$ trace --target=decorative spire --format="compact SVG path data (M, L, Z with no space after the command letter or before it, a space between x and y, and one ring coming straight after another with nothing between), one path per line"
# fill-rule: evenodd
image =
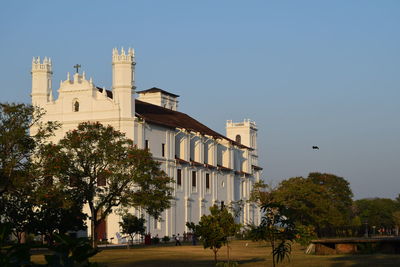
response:
M129 56L134 57L134 53L135 55L134 50L133 48L129 48L128 52Z
M67 80L70 81L70 73L68 71L67 76Z
M79 73L75 73L73 77L74 81L74 83L79 83L80 82L79 79L80 81L79 77Z
M53 102L54 100L52 90L50 90L49 95L49 102Z
M117 48L113 48L112 52L113 56L119 55L118 54L118 49Z

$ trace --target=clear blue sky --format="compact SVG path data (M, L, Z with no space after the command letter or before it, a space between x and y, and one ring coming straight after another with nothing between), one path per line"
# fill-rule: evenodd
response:
M54 76L53 83L56 87L77 62L81 64L88 76L93 76L96 85L111 87L111 48L134 46L137 57L136 83L139 90L156 86L181 95L180 110L189 114L224 134L226 119L241 120L249 117L257 122L259 129L260 165L264 167L265 180L276 182L294 176L305 176L312 171L329 172L345 177L350 183L356 198L371 197L395 197L400 190L400 1L352 1L348 0L338 1L203 1L145 0L139 1L3 1L0 10L0 101L30 102L30 67L33 56L49 56L53 59ZM319 145L320 151L312 151L312 145Z

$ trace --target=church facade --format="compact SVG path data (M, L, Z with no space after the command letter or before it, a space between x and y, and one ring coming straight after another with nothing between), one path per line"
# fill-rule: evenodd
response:
M174 198L170 209L164 211L161 220L156 220L145 214L146 222L146 231L161 237L187 232L186 222L198 222L201 216L209 213L209 207L215 204L230 206L240 211L237 220L243 224L260 223L260 214L258 208L248 201L252 187L260 179L262 168L258 165L257 125L248 119L240 122L226 121L226 135L220 134L186 114L178 111L179 96L159 88L137 91L135 85L135 60L133 48L127 51L112 49L112 86L111 90L96 86L92 78L87 79L84 73L67 74L67 79L60 83L57 100L54 96L52 82L52 61L48 58L34 58L32 64L32 104L43 108L46 112L43 121L59 121L62 125L51 141L57 141L63 137L67 131L73 130L79 123L87 121L97 121L103 124L112 126L117 130L123 132L140 148L149 149L155 160L159 161L166 174L174 179ZM114 213L109 215L104 223L100 237L114 243L121 242L119 222L122 220L118 214ZM141 215L138 210L131 209L134 214ZM34 125L31 130L36 130Z

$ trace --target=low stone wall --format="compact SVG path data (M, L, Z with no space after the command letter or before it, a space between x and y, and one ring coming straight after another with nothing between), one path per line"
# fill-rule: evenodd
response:
M376 252L400 254L400 238L374 238L352 239L331 239L313 240L312 242L315 246L315 254L320 255L347 254L354 254L358 252L367 253L372 253Z

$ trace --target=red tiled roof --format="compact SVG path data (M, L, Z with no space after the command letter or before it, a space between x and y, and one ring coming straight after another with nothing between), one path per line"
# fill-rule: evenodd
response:
M203 166L204 168L204 164L202 164L202 163L191 160L190 162L192 166Z
M106 90L107 97L112 98L113 98L113 92L109 90ZM102 93L103 92L103 88L97 87L95 87L99 90L98 91Z
M189 164L193 166L201 166L208 169L216 169L217 167L206 163L202 164L202 163L191 160L192 161L186 161L182 159L175 156L175 159L176 163L181 164ZM226 169L228 170L232 170L224 167L223 167L221 167Z
M201 134L211 136L217 139L219 138L224 139L228 141L232 144L242 148L253 149L232 140L214 131L191 117L184 113L168 109L142 101L136 99L136 103L135 110L138 115L143 118L146 122L160 125L172 128L181 128L185 129L189 131L198 132Z
M204 165L206 168L213 169L217 168L218 167L205 163Z
M232 144L237 146L241 148L253 149L228 138L214 131L196 120L188 115L184 113L172 110L156 105L145 102L135 99L135 107L136 115L142 118L147 122L175 129L176 128L180 128L185 129L189 131L197 132L203 135L207 135L211 136L216 139L224 139L228 141ZM112 91L106 90L107 95L109 98L113 98L113 94ZM155 90L163 90L155 87L144 91ZM102 88L97 87L98 91L103 92Z
M223 171L233 171L233 169L225 167L221 165L217 164L218 169L222 170Z
M235 174L238 175L251 176L251 174L243 171L235 171Z
M190 164L190 162L184 160L176 157L175 158L176 163L181 164Z
M256 170L263 170L263 168L255 165L252 165L252 167Z

